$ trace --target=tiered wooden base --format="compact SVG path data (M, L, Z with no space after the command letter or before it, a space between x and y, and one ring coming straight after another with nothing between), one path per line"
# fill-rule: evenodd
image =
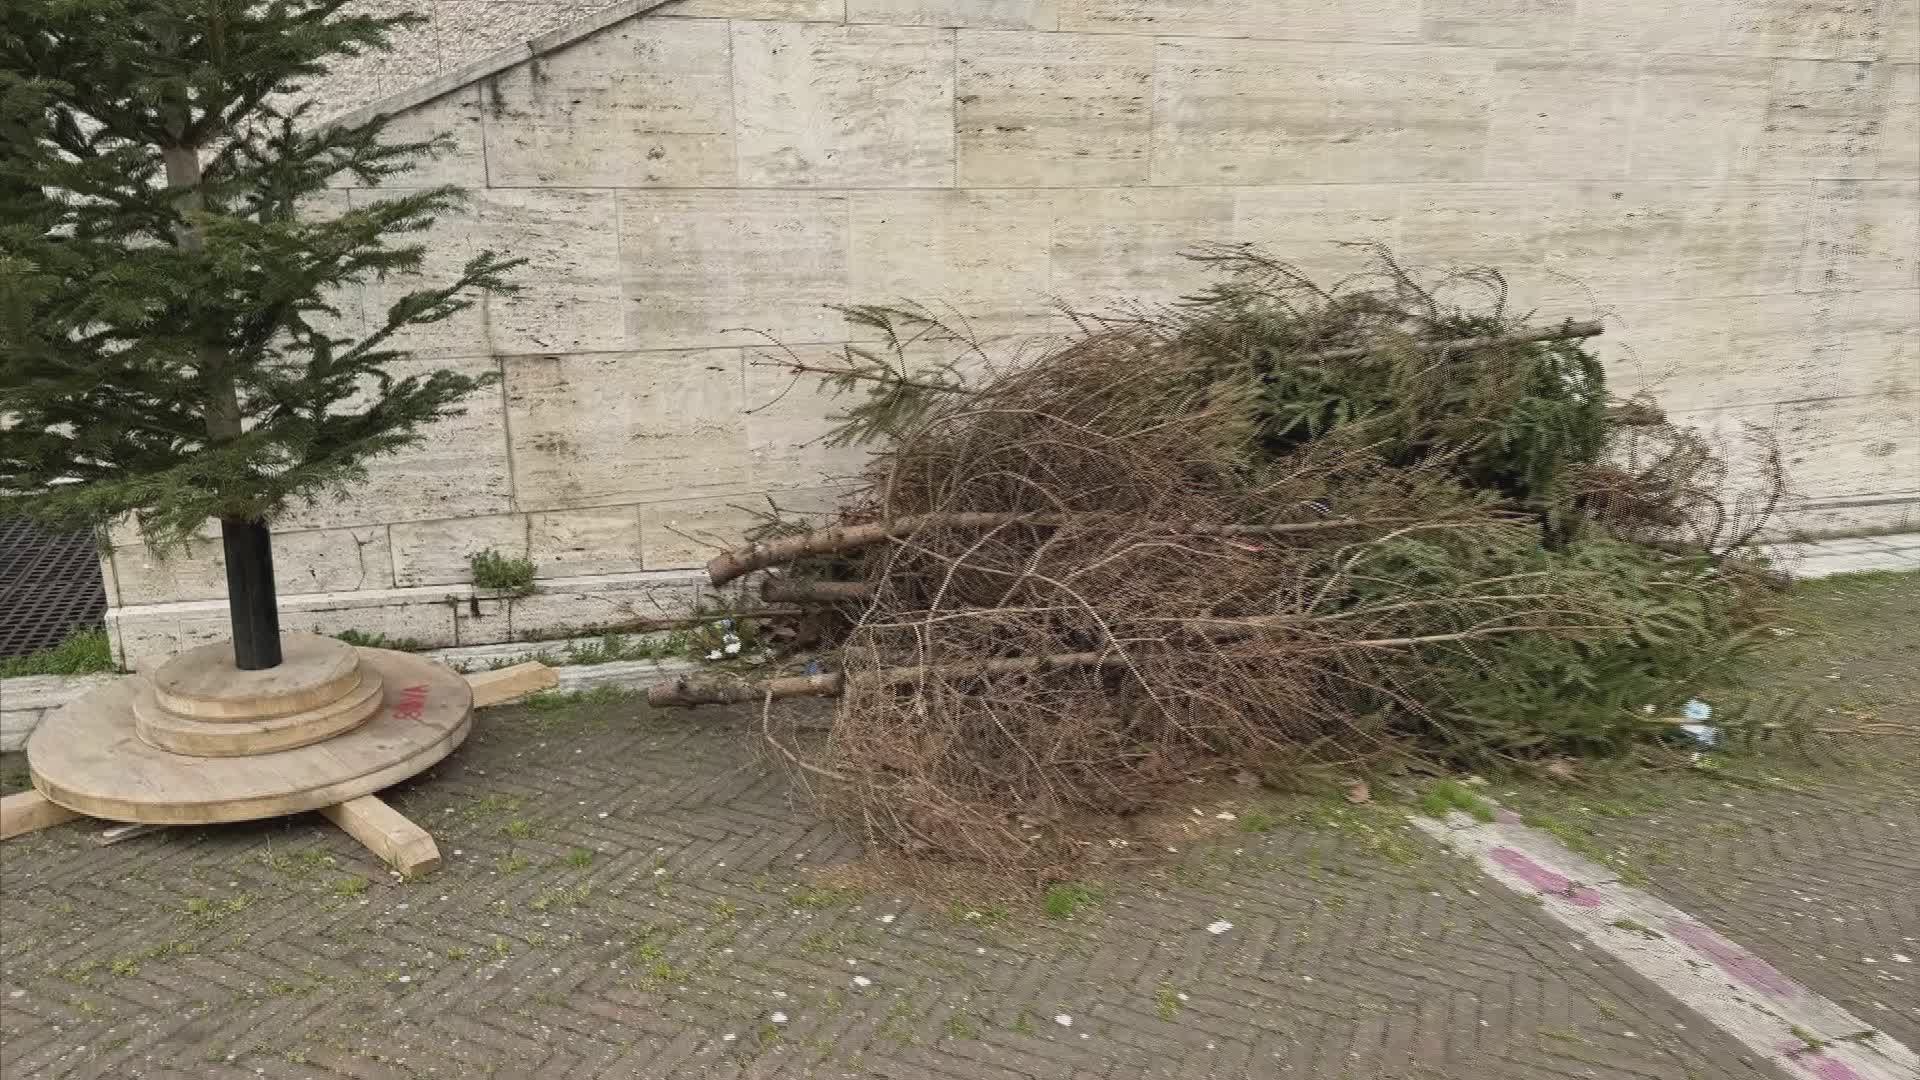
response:
M29 739L28 760L36 792L54 808L111 821L182 825L243 821L318 809L405 872L417 872L439 863L431 838L371 795L422 771L453 752L470 730L474 692L461 674L405 652L351 647L313 634L285 634L282 665L264 672L243 672L234 667L230 645L207 646L173 659L151 678L135 675L98 689L47 716ZM26 819L59 818L55 810L16 800L0 832L11 836Z
M173 753L200 756L246 756L302 747L350 731L373 716L383 706L382 679L377 665L363 662L355 648L335 639L308 634L288 634L283 641L283 663L263 671L236 670L230 644L207 645L170 660L149 682L135 690L133 709L136 733L148 744Z

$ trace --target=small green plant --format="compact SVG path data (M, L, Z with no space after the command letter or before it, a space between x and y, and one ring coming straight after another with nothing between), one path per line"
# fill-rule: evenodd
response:
M570 888L558 888L545 890L528 904L534 912L544 912L557 906L573 908L583 906L588 902L591 889L588 885L583 884Z
M506 556L491 547L470 555L469 561L472 583L476 588L515 595L526 595L534 590L535 566L529 559Z
M601 685L589 689L568 691L546 690L530 694L521 700L521 704L533 713L550 716L567 712L576 708L609 705L627 701L639 696L639 692L631 688L614 685Z
M346 876L338 879L332 884L332 891L338 895L345 897L352 897L362 895L367 890L369 883L367 879L359 876Z
M1017 1015L1012 1024L1013 1031L1023 1035L1032 1036L1037 1034L1035 1026L1029 1013L1022 1011Z
M452 961L464 961L470 956L470 952L467 948L454 946L456 947L448 947L445 951L446 958Z
M594 856L592 851L582 848L573 848L565 857L565 862L569 865L576 868L586 868L592 864Z
M962 1014L956 1013L948 1017L945 1025L947 1033L951 1038L968 1040L977 1039L979 1035L978 1029L972 1024L969 1018Z
M1278 819L1263 810L1256 809L1247 812L1239 817L1237 826L1240 831L1259 834L1269 832L1279 824Z
M203 897L192 897L186 901L185 910L188 915L212 921L218 921L245 910L253 901L252 894L242 892L224 900L214 900Z
M532 836L534 830L532 824L524 818L515 818L503 825L502 832L507 836L514 839L526 839Z
M419 652L431 647L421 639L407 637L391 638L381 632L371 632L355 629L348 629L332 635L338 640L357 647L376 648L406 652Z
M1643 936L1652 939L1661 939L1663 935L1645 924L1631 918L1623 917L1613 921L1611 925L1618 929Z
M0 677L43 675L66 675L113 672L118 670L106 631L101 629L75 631L59 644L48 649L26 655L0 659Z
M804 887L794 892L789 899L794 907L807 910L822 910L842 905L851 901L855 897L852 893L840 889L817 887Z
M1060 883L1048 888L1043 898L1043 908L1047 915L1053 918L1070 918L1080 909L1096 902L1099 896L1095 891L1083 885L1072 883Z
M1423 814L1438 819L1444 819L1450 810L1459 810L1483 823L1490 823L1495 819L1492 805L1464 785L1451 779L1442 779L1433 785L1418 801L1418 807Z
M496 860L495 865L496 870L503 875L511 875L525 870L530 864L530 860L524 855L517 853L513 853Z
M1163 983L1157 989L1155 997L1157 1013L1162 1020L1171 1020L1175 1018L1183 1006L1182 996L1172 985Z

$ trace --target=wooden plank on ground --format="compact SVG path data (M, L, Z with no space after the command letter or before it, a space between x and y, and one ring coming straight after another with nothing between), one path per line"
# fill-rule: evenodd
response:
M533 660L493 671L471 674L466 677L473 691L473 703L476 708L499 704L539 690L554 688L559 682L557 673L546 665Z
M0 841L79 818L80 814L53 802L35 789L0 797Z
M401 873L408 876L426 873L438 868L441 860L436 844L428 833L376 797L369 795L319 809L321 813Z

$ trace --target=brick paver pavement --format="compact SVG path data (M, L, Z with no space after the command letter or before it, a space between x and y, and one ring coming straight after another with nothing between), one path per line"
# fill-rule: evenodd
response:
M894 1077L898 1078L1559 1077L1775 1077L1733 1042L1611 959L1582 948L1540 912L1371 807L1295 803L1269 832L1232 831L1184 848L1157 871L1111 887L1073 919L831 891L805 870L851 858L856 847L791 801L784 780L756 759L745 715L713 710L654 718L624 703L558 715L509 708L482 713L470 744L428 778L389 794L436 835L448 864L423 882L404 883L319 819L172 831L96 848L97 825L71 823L0 847L0 1074L10 1077Z

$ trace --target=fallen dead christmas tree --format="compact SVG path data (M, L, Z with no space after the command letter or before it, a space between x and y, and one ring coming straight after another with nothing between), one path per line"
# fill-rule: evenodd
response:
M1728 503L1725 465L1699 438L1666 424L1649 402L1610 400L1599 364L1580 345L1601 330L1593 323L1530 324L1505 310L1492 274L1424 286L1388 260L1369 279L1329 290L1249 251L1212 253L1222 283L1178 306L1083 322L1080 334L1032 359L995 370L985 348L915 311L865 308L848 313L882 341L830 369L794 362L796 377L823 377L860 396L839 435L883 445L837 520L820 529L775 522L757 542L709 563L715 584L765 570L764 596L833 613L825 674L692 677L654 687L653 704L760 703L764 738L826 807L883 847L1051 877L1084 858L1090 840L1195 776L1286 761L1350 761L1414 754L1461 764L1611 751L1663 734L1644 709L1669 710L1740 648L1762 611L1742 550L1778 495L1777 461L1766 454L1755 498ZM824 733L773 706L795 695L839 698ZM1493 289L1478 305L1442 299L1463 284Z

